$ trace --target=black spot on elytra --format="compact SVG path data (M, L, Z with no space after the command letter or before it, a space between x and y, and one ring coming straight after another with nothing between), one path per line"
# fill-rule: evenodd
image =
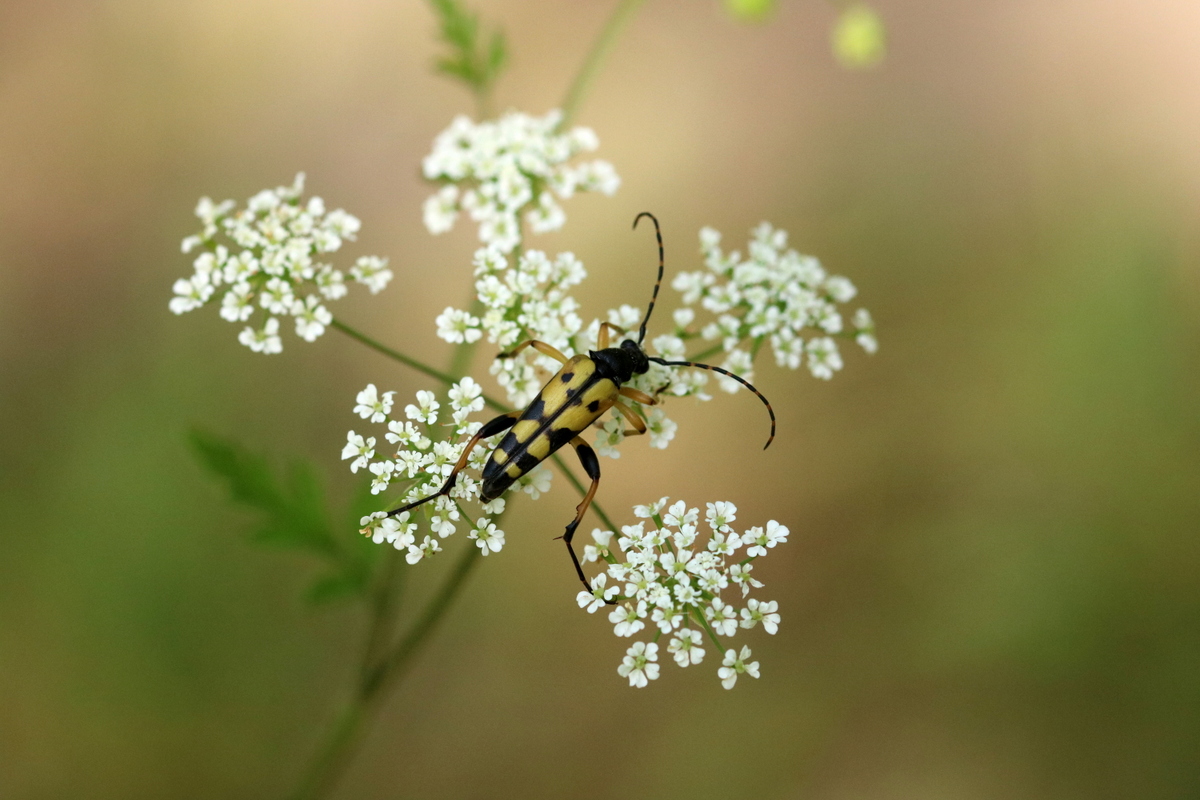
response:
M552 452L560 448L572 440L578 433L566 427L549 430L548 435L550 442L550 448Z
M587 407L589 412L595 413L599 411L600 404L600 400L594 400L589 403Z
M527 452L520 454L517 460L517 465L522 474L527 473L535 467L536 467L539 462L537 458Z
M565 372L560 375L561 381L565 383L568 383L574 378L575 374L574 372Z
M545 413L545 404L543 399L539 395L533 402L522 416L523 419L541 420Z

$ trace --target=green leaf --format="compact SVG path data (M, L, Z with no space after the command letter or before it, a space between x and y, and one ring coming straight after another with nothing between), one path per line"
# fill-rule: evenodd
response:
M777 4L775 0L725 0L724 4L728 13L734 17L743 21L754 22L761 22L767 19L773 12Z
M260 519L251 537L257 543L307 551L321 557L333 567L333 572L317 581L306 594L311 603L321 604L366 594L380 547L358 533L361 518L378 509L378 500L369 492L370 482L361 481L348 510L350 518L338 530L344 533L344 542L334 536L320 479L312 465L297 461L282 475L273 471L265 458L248 450L236 442L199 429L190 432L189 440L201 464L228 484L233 501L259 511Z
M489 82L497 77L507 62L508 55L506 38L501 31L496 31L493 35L489 48L487 59L487 74Z
M311 550L334 560L340 559L341 552L329 528L324 499L316 476L311 467L300 463L292 465L286 486L273 474L265 458L248 450L236 442L196 428L190 434L190 441L202 464L227 483L234 501L255 509L263 514L263 519L253 536L253 540L268 544Z
M283 500L272 480L265 459L249 452L235 443L199 429L190 431L189 439L201 463L212 472L228 481L234 501L274 513L283 507Z
M856 4L848 7L841 13L832 33L832 45L834 53L843 66L852 69L866 69L875 66L884 58L886 51L886 33L883 21L873 9L863 4Z
M464 82L474 91L481 94L488 92L507 61L507 48L502 32L496 30L486 41L480 30L479 18L457 0L429 0L439 21L441 40L450 47L452 52L437 59L434 66L437 71Z

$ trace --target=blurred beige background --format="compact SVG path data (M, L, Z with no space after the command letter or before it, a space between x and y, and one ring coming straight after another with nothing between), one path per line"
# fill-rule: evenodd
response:
M815 0L785 0L769 25L739 25L715 2L650 2L620 41L581 113L624 180L616 197L571 200L566 228L533 244L576 252L589 268L585 313L645 300L648 244L626 231L635 212L652 209L664 223L669 270L697 268L697 229L712 224L736 244L763 218L790 231L793 245L855 281L879 325L881 353L848 352L846 371L829 384L763 364L757 380L780 414L777 445L761 453L762 413L748 395L671 408L681 431L665 453L633 441L606 470L600 498L614 514L662 495L736 501L747 524L779 518L794 535L760 570L785 617L779 635L748 634L764 676L723 692L710 662L684 672L668 662L651 688L634 692L614 673L624 649L606 622L575 607L576 584L554 535L576 501L559 477L551 497L509 515L509 547L485 563L410 678L390 701L337 796L483 798L1180 798L1200 795L1200 440L1197 422L1200 289L1200 5L1187 0L877 1L891 38L889 57L875 72L845 72L828 52L834 9ZM402 0L5 2L0 19L0 798L264 798L289 791L352 678L363 629L353 608L310 611L298 597L316 572L309 561L245 544L249 518L194 461L183 437L199 423L276 457L306 456L326 468L337 499L351 486L340 454L356 391L370 381L408 396L428 382L332 332L309 346L287 332L282 356L260 357L235 343L236 329L208 310L176 318L167 311L171 283L190 269L178 247L200 194L242 199L306 170L310 191L362 218L363 236L347 253L389 255L398 279L379 297L354 292L333 311L361 329L442 363L449 348L434 337L434 316L470 292L471 228L434 239L421 226L419 160L454 114L472 109L468 94L431 73L436 25L424 4ZM613 3L477 2L480 12L507 30L514 56L497 104L538 114L555 106ZM413 577L417 596L437 577L433 569Z

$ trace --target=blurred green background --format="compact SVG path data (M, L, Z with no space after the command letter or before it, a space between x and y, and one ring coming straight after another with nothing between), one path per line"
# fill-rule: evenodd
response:
M779 518L794 534L759 570L785 619L778 635L746 634L764 677L721 690L714 657L635 692L614 672L627 643L575 606L576 581L554 536L576 501L560 477L546 500L513 509L506 551L483 562L459 604L382 714L336 796L480 798L1179 798L1200 796L1200 377L1200 145L1200 6L1189 0L877 2L889 32L889 57L873 72L845 71L829 51L834 9L814 0L792 0L763 25L738 24L716 2L648 3L618 43L577 121L594 127L624 182L615 198L581 197L567 204L568 226L532 246L575 251L589 268L584 313L643 302L653 254L628 223L642 209L663 220L669 271L698 267L696 230L711 224L736 245L763 218L790 231L793 245L855 281L879 325L881 353L848 352L846 370L829 384L762 363L757 381L780 414L777 445L761 453L762 412L748 395L670 406L681 431L665 453L631 441L606 469L600 500L627 522L631 505L664 496L736 502L747 525ZM361 217L364 233L345 255L387 254L398 279L378 298L355 290L333 312L376 337L444 364L450 348L434 337L434 316L470 293L471 227L434 239L421 227L419 161L454 114L473 111L468 93L432 74L436 25L426 5L408 0L5 2L0 19L0 798L268 798L290 791L353 679L364 626L352 606L313 611L299 597L317 572L310 560L247 545L250 520L192 457L185 432L198 423L284 462L298 456L322 465L338 502L353 486L339 457L356 392L369 381L407 396L430 382L332 332L310 346L286 331L284 354L263 358L236 344L236 329L208 310L177 318L167 311L171 283L191 270L179 247L198 196L243 198L307 171L309 191ZM479 2L480 12L506 29L514 56L496 104L538 114L556 105L613 3ZM428 591L450 560L414 571L413 597Z

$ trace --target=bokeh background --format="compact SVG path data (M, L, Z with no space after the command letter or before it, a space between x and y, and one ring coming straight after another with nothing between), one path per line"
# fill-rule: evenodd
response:
M760 569L785 618L779 635L748 634L764 676L722 691L714 657L635 692L614 673L625 647L603 619L582 613L557 533L576 500L560 478L550 497L508 515L509 547L486 561L408 679L386 705L337 797L542 798L1180 798L1200 795L1200 379L1200 40L1200 6L1190 0L878 0L889 31L889 57L876 71L846 71L829 52L835 9L814 0L786 0L766 25L737 23L716 2L648 3L619 42L580 114L624 179L617 196L573 199L566 228L533 244L576 252L589 268L584 311L644 303L653 256L644 234L627 233L634 213L651 209L663 220L669 270L697 268L697 229L712 224L736 244L763 218L790 231L793 245L855 281L880 327L878 356L848 350L846 370L829 384L763 363L757 380L780 414L777 445L762 453L763 414L749 395L671 404L681 431L665 453L631 441L607 468L600 498L618 516L657 496L736 501L747 524L779 518L794 537ZM436 27L427 6L413 0L7 1L0 20L0 798L264 798L289 791L353 681L364 616L351 605L313 611L300 596L317 571L311 560L246 544L252 520L196 462L185 440L193 424L236 438L280 464L306 457L323 468L336 506L352 489L340 452L356 392L369 381L407 396L430 382L333 332L309 346L287 332L281 356L253 355L211 309L176 318L166 310L172 281L191 270L178 248L198 196L243 198L307 171L310 191L362 218L363 234L344 254L387 254L398 278L381 296L354 291L333 312L379 338L443 364L450 348L434 337L433 317L469 295L472 228L433 238L421 226L419 160L454 113L473 111L468 93L432 74ZM613 4L479 1L481 13L507 30L514 54L496 103L537 114L555 106ZM418 569L410 596L426 594L448 559Z

